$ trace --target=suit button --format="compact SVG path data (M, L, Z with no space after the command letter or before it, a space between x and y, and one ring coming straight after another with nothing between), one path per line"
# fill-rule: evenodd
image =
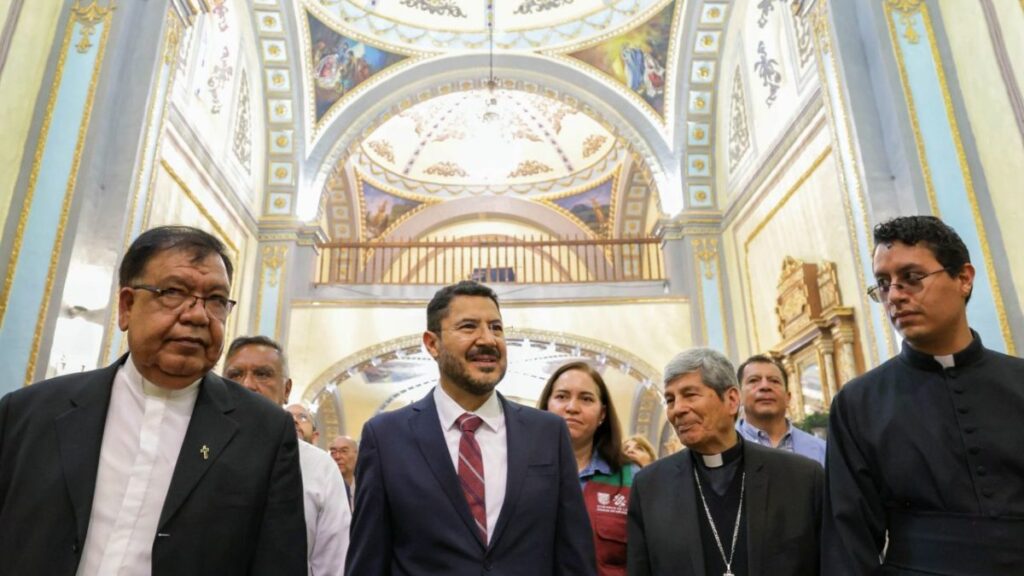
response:
M976 467L976 473L980 476L986 476L987 474L987 470L984 466L980 465Z
M967 434L972 434L978 429L974 426L966 426L963 431Z
M967 407L959 407L958 409L957 407L957 412L961 414L965 414L969 413L969 408Z
M977 446L973 446L968 449L969 454L974 455L980 454L980 450Z
M953 393L959 395L964 393L964 389L960 387L955 387L953 388L952 389Z
M74 543L72 546L72 552L76 554L79 552L79 548L77 543Z
M982 488L982 495L986 498L991 498L994 496L994 492L992 489L988 488L984 488L983 490Z

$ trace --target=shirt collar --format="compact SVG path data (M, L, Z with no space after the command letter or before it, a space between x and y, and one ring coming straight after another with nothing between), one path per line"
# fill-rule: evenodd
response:
M750 424L744 419L739 419L739 427L743 433L756 438L769 438L767 434L762 430ZM792 434L793 428L790 420L786 417L786 431L782 438L784 439Z
M901 347L901 356L912 365L922 369L935 370L941 370L942 368L959 367L974 363L982 357L984 348L979 334L972 329L971 333L973 337L971 342L966 348L953 354L951 359L945 356L942 361L934 356L916 350L904 340Z
M183 399L196 397L198 393L199 384L203 378L201 377L182 389L170 389L161 387L151 382L144 377L135 365L133 357L130 354L123 366L124 373L133 390L138 391L145 396L158 397L168 399Z
M434 399L436 404L441 425L443 430L449 430L457 426L456 420L463 414L468 412L446 393L441 385L437 385L434 390ZM483 424L493 431L497 432L504 423L502 406L496 392L492 392L486 401L476 410L471 413L481 418Z
M597 450L594 450L589 463L583 469L579 471L579 478L587 478L599 473L606 475L612 475L612 470L610 464L604 459Z

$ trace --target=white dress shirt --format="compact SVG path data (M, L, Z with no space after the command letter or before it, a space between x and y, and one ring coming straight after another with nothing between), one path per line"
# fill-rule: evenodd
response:
M475 411L471 413L481 418L483 424L475 431L475 437L481 450L484 470L488 542L492 536L505 496L507 480L507 438L504 415L501 403L493 392L490 397ZM459 445L462 433L456 421L466 411L438 385L433 392L439 418L454 468L458 471Z
M144 379L129 356L114 378L102 441L92 507L82 558L77 571L78 576L120 576L149 575L152 570L152 548L165 499L199 391L199 380L181 390L170 390L159 387Z
M304 507L307 535L308 574L312 576L343 575L349 540L351 513L339 469L328 453L300 439L299 444L299 458L303 484Z

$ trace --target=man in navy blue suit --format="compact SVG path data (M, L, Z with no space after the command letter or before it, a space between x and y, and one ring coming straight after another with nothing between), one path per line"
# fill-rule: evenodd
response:
M479 283L465 281L439 290L428 306L424 345L440 366L439 386L409 407L375 416L363 428L357 465L355 505L346 575L354 576L427 575L592 575L596 573L591 530L579 485L575 461L562 418L508 401L494 390L506 373L507 359L501 316L495 292Z

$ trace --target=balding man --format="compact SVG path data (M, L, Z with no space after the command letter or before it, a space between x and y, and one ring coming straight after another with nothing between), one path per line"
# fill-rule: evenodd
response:
M288 411L292 416L299 441L299 460L302 476L307 542L308 573L312 575L343 574L349 540L348 536L351 519L350 509L344 505L344 491L333 462L324 451L313 446L312 415L302 405L291 405ZM278 342L264 336L252 336L236 338L230 346L226 358L224 375L281 406L288 401L292 383L288 375L287 360Z
M352 504L352 495L354 492L354 477L355 469L358 457L358 445L354 439L349 436L339 435L334 438L329 447L330 453L342 475L350 505Z

